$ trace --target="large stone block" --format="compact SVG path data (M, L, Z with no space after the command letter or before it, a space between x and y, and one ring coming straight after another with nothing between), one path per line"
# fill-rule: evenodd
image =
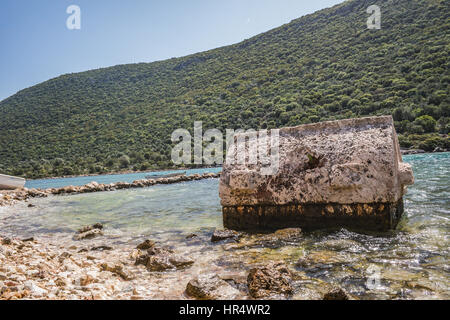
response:
M406 191L406 186L414 183L413 173L410 166L402 161L398 140L391 116L385 116L327 122L280 129L278 133L278 148L272 148L272 157L258 156L256 162L242 161L242 159L255 159L255 150L270 150L270 139L262 139L266 133L262 131L257 135L237 134L234 138L236 143L227 150L227 157L220 180L220 194L225 227L237 230L258 231L292 227L315 228L346 227L371 230L385 230L395 228L403 212L403 196ZM267 170L267 158L273 160L269 165L277 170Z

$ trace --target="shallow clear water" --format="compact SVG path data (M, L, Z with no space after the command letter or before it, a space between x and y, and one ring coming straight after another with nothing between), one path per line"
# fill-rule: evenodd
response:
M294 270L310 279L298 282L295 298L314 298L313 288L324 286L319 280L339 284L354 295L364 299L394 298L405 299L424 298L437 299L450 298L449 256L450 198L450 153L407 156L403 159L412 164L416 181L415 185L410 187L405 199L405 213L397 231L381 234L361 234L345 230L309 233L294 241L269 243L259 242L253 237L248 237L240 244L213 245L208 241L214 228L222 226L221 208L218 193L218 179L154 186L149 188L68 196L59 196L32 200L36 207L28 208L25 202L10 208L0 208L0 233L5 235L49 237L63 241L69 241L75 230L84 225L101 222L107 226L106 238L117 245L136 243L146 236L196 257L195 267L183 274L188 279L191 273L230 271L244 272L256 264L263 264L273 260L284 260ZM193 240L186 240L186 235L193 232L200 236ZM306 259L306 264L295 265L299 258Z

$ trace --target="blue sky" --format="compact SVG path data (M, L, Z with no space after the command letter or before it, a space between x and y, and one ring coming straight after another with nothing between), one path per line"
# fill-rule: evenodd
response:
M120 64L155 61L181 56L239 42L243 40L281 25L301 16L339 3L344 0L170 0L69 0L0 0L0 101L20 90L65 73L77 72ZM68 30L65 22L69 16L66 12L67 7L74 4L81 8L81 30Z

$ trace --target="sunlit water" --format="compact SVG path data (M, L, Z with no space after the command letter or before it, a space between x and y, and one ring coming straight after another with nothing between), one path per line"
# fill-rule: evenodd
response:
M31 236L58 240L62 242L69 242L75 230L82 226L98 222L106 225L106 239L100 240L117 245L133 246L144 238L151 238L180 251L195 256L196 264L181 276L167 275L167 279L180 282L180 277L188 279L195 273L229 271L244 272L253 266L273 260L283 260L294 270L303 276L338 284L357 297L365 299L389 298L402 299L426 298L435 299L450 298L449 257L449 244L448 233L450 225L450 153L405 156L403 160L412 164L416 181L415 185L410 187L405 199L405 213L398 230L382 234L361 234L343 230L328 232L323 231L306 234L295 242L281 243L237 245L229 244L211 244L209 239L214 229L222 227L221 209L218 194L218 179L189 182L172 185L157 185L149 188L68 196L53 196L48 198L31 200L36 207L28 208L26 202L10 208L0 208L0 234L23 237ZM305 280L296 283L296 298L314 298L315 287L322 286L319 282ZM298 266L295 264L299 258L308 259L308 264ZM195 233L200 237L186 241L186 234ZM45 180L34 186L47 186L55 180ZM131 177L114 176L115 181L125 181ZM76 184L65 180L58 180L59 185ZM88 177L87 182L94 180L101 182L97 177Z

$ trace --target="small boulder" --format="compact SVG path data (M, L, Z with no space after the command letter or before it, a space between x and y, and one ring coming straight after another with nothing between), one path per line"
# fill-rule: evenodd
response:
M247 281L249 292L252 297L257 299L279 294L285 295L289 295L293 293L293 289L291 285L291 273L284 263L278 262L280 263L273 263L264 267L251 269L247 277Z
M186 287L186 293L189 297L194 298L200 300L233 300L239 297L241 292L216 275L201 275L189 281Z
M147 250L147 255L151 256L154 255L161 255L159 256L166 255L170 255L174 253L174 252L172 249L159 247L155 246Z
M96 223L96 224L91 225L80 228L77 232L79 234L87 232L95 229L99 230L103 230L104 226L100 223Z
M155 242L151 240L146 239L143 243L139 244L136 248L142 250L147 250L155 246Z
M242 234L235 231L227 229L220 230L216 229L213 234L211 238L211 242L217 242L225 240L231 239L235 241L238 241Z
M286 229L280 229L275 232L268 234L257 235L255 239L253 236L252 240L253 244L264 244L271 247L276 247L282 245L287 242L292 242L298 240L302 235L302 230L299 228L288 228Z
M328 292L324 294L323 299L324 300L350 300L350 297L347 292L343 289L339 287L335 287L337 288L334 288Z
M302 230L299 228L289 228L285 229L277 230L277 231L273 233L273 235L277 240L286 241L294 240L299 238L302 234Z
M140 255L136 258L135 265L142 265L146 266L149 271L163 271L177 269L182 269L191 266L194 262L193 260L175 254L171 249L161 248L154 245L144 254Z
M74 240L78 241L83 240L89 240L103 235L103 233L101 230L97 229L95 229L79 234L75 235Z

